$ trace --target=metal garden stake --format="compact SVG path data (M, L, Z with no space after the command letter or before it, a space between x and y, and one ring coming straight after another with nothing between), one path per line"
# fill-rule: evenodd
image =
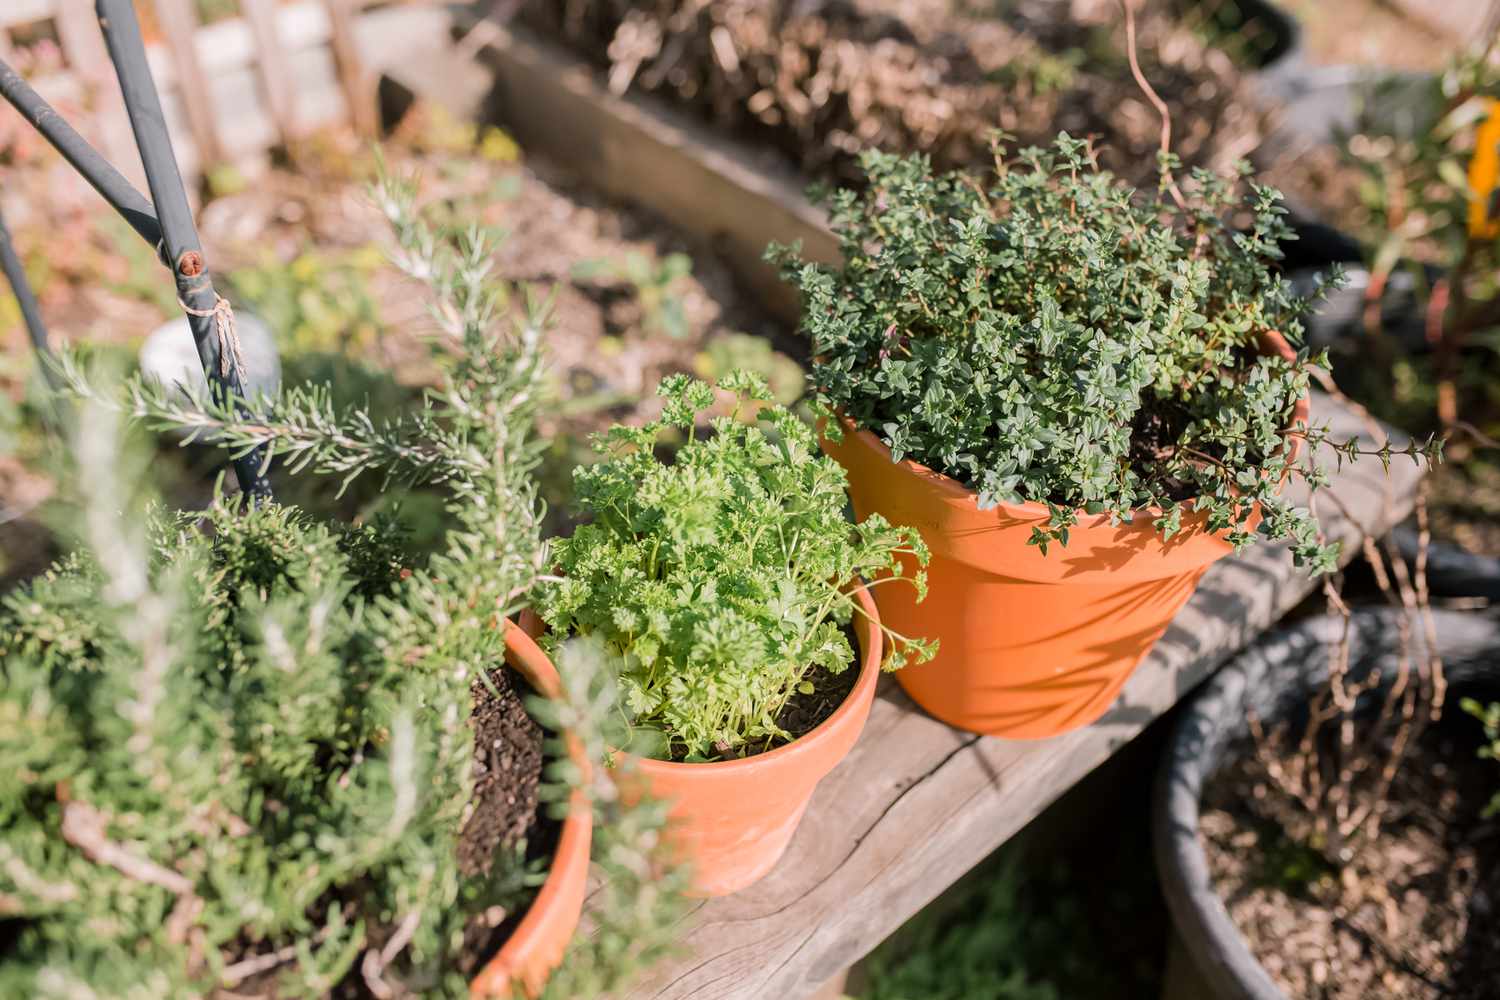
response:
M96 12L120 86L151 194L149 201L8 65L0 58L0 92L156 251L173 276L179 302L188 317L198 354L212 391L221 402L232 401L243 407L244 375L232 311L213 286L196 229L131 0L96 0ZM0 261L21 306L34 347L46 363L47 333L4 224L0 219ZM233 462L242 491L254 499L271 497L262 448L235 458Z

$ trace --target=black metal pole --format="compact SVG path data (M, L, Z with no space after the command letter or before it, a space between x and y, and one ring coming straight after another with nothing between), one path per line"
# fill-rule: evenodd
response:
M185 306L198 353L213 390L223 401L245 398L236 364L222 365L220 337L216 327L218 300L204 257L157 91L151 75L141 34L131 0L96 0L96 11L117 75L149 185L164 246L164 257L171 269L181 303ZM262 449L234 460L241 489L252 497L270 497L270 487L261 471L265 459Z
M44 361L49 354L47 331L37 302L2 214L0 214L0 265L17 301L30 338L39 359ZM52 374L48 369L46 373L50 381Z
M81 174L150 246L157 247L162 239L162 231L152 204L31 87L10 65L0 58L0 94Z

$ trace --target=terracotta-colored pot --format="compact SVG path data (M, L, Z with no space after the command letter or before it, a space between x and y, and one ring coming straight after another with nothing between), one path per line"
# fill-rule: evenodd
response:
M557 968L580 920L590 860L592 810L587 797L581 790L574 792L547 878L514 932L471 983L470 998L533 997L540 993L551 973ZM523 676L538 694L548 698L561 697L561 682L551 661L526 632L510 621L505 621L506 657L508 664ZM590 767L580 743L570 739L570 755L585 775Z
M853 593L865 615L855 614L853 622L860 650L859 675L851 692L829 718L794 742L765 753L740 759L703 763L681 763L629 756L638 777L653 796L669 803L670 836L694 875L689 895L722 896L741 890L766 875L784 853L809 802L816 784L847 756L862 731L872 705L883 656L876 606L863 584Z
M847 470L853 507L859 520L878 511L894 524L915 526L932 551L927 598L919 606L910 587L878 587L881 618L896 633L940 640L935 659L899 670L898 682L923 709L946 723L974 732L1014 738L1043 738L1081 727L1099 718L1193 592L1202 572L1233 549L1221 535L1206 531L1204 514L1183 517L1183 530L1166 542L1152 525L1153 511L1140 511L1130 524L1110 525L1108 515L1079 514L1065 547L1052 545L1046 555L1028 541L1032 528L1046 524L1049 511L1040 503L1004 504L980 511L973 492L947 476L907 459L893 464L888 447L868 431L856 430L846 422L842 443L823 439L823 449ZM1291 358L1295 354L1279 334L1266 334L1261 349ZM1308 402L1304 396L1295 409L1291 426L1308 423Z

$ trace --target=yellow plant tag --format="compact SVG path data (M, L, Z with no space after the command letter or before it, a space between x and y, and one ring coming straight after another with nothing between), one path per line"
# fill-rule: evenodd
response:
M1487 102L1488 112L1476 135L1475 151L1471 160L1468 175L1470 194L1468 228L1470 237L1477 239L1493 239L1500 235L1500 206L1496 202L1496 189L1500 176L1500 100L1489 98Z

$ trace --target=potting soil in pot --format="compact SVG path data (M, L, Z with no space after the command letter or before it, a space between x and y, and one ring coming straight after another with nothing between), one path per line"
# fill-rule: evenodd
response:
M467 877L488 873L497 857L524 847L526 863L542 876L558 844L561 824L540 807L538 791L545 762L543 729L525 712L524 699L530 690L508 666L489 672L498 695L477 679L473 684L474 710L472 718L475 751L473 811L459 837L457 848L461 870ZM469 921L457 966L467 976L475 974L500 947L523 916L535 894L535 886L517 885L504 912L481 913ZM232 995L249 1000L279 1000L282 995L277 986L278 969L238 982ZM367 1000L371 995L357 971L335 987L330 995L341 1000ZM392 933L394 928L370 928L372 939ZM247 945L247 958L255 948Z
M853 689L860 673L858 658L844 670L836 675L821 670L813 681L815 688L811 693L795 692L777 716L777 722L794 740L809 733L834 713ZM850 637L851 648L858 650L860 646ZM765 749L774 749L777 743Z
M531 692L511 667L500 666L487 674L494 690L480 678L473 683L474 712L470 721L474 731L473 810L461 833L457 848L460 867L466 876L488 874L497 855L523 846L527 860L542 874L557 846L561 824L540 807L538 791L545 762L542 727L527 713L523 699ZM524 914L535 891L527 890L509 912L484 915L471 921L465 932L465 946L461 967L466 974L475 973L507 937Z
M1400 768L1387 798L1387 812L1377 839L1360 841L1348 863L1339 869L1305 843L1312 826L1307 812L1292 807L1253 752L1243 752L1209 781L1199 828L1215 888L1259 963L1289 997L1323 1000L1493 1000L1500 995L1500 816L1484 821L1480 812L1500 786L1500 766L1476 757L1479 725L1459 711L1452 696L1443 722L1429 729ZM1266 747L1280 767L1292 765L1289 753Z

